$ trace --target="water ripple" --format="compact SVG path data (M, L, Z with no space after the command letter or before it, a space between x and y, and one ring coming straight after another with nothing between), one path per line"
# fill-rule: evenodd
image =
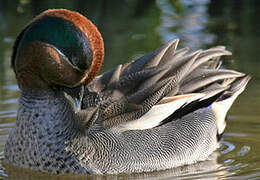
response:
M224 147L226 148L221 150L221 154L225 154L229 153L235 149L235 145L227 141L222 141L222 145L226 146Z
M238 156L244 156L249 153L249 152L251 149L251 147L249 146L243 146L237 153Z
M14 91L18 91L19 88L18 85L14 84L10 85L5 85L3 88L7 90Z
M3 110L5 111L0 111L0 119L3 119L16 117L16 112L17 114L16 110Z

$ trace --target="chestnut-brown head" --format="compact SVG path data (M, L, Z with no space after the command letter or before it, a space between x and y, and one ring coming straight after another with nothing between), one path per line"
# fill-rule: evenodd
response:
M104 46L102 37L97 29L87 18L76 12L63 9L53 9L45 11L31 21L23 30L16 39L12 57L12 66L15 72L19 87L21 88L42 89L49 89L55 85L68 87L70 88L78 86L78 85L91 82L101 68L104 56Z

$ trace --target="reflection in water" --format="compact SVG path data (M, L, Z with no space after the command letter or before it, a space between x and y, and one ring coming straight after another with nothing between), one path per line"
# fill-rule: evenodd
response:
M208 44L212 44L214 39L214 35L206 32L205 27L209 20L207 12L207 6L206 6L209 2L209 0L204 0L202 1L198 0L192 1L186 0L182 1L182 4L177 5L177 3L173 1L163 0L157 0L158 7L159 7L162 13L161 18L161 24L158 28L158 32L162 37L164 42L166 42L170 39L174 39L178 38L182 40L181 41L184 47L189 47L193 49L197 49L203 46Z
M250 73L253 77L247 90L242 94L229 112L227 129L220 150L212 155L208 161L164 171L129 175L107 176L90 176L94 179L209 179L236 178L247 179L260 177L259 169L260 165L259 155L260 147L259 139L260 123L260 88L259 33L259 20L257 12L259 8L258 1L254 0L249 1L245 0L220 0L216 1L204 0L196 0L192 1L186 0L154 0L148 1L142 0L122 1L116 0L107 2L102 0L90 1L85 0L65 1L56 1L48 0L44 1L14 0L12 1L0 1L0 177L11 179L71 179L72 176L53 176L46 174L17 169L3 165L3 148L7 135L15 120L17 105L18 89L14 75L10 67L10 59L13 42L20 30L37 14L48 8L66 8L79 11L91 19L99 28L104 37L106 49L106 56L103 71L107 70L120 63L124 63L142 55L154 49L173 38L180 38L183 46L187 46L196 49L221 44L226 46L233 51L233 61L227 60L224 64L240 71ZM73 176L74 179L86 179L86 176Z

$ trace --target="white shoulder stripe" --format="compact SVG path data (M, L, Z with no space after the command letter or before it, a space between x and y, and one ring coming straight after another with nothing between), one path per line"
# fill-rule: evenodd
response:
M122 123L117 127L123 130L142 130L152 128L157 126L165 119L172 114L177 110L183 106L183 105L188 104L205 96L205 94L199 93L192 93L194 94L177 95L179 96L167 97L163 98L158 104L152 107L148 112L138 119L131 121Z

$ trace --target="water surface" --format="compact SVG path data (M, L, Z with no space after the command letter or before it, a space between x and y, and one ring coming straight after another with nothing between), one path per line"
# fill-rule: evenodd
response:
M99 28L104 38L106 49L105 63L103 67L102 72L114 67L118 64L130 61L156 48L171 39L177 38L181 39L180 47L187 46L193 49L205 48L219 44L224 45L233 52L233 57L225 59L224 66L250 74L252 78L246 90L238 99L230 110L227 118L228 124L219 150L210 157L208 161L164 171L128 175L106 176L90 176L94 179L209 179L260 179L260 173L260 100L260 85L259 34L260 24L257 12L259 8L258 1L234 0L227 1L223 0L213 1L205 0L201 1L197 0L191 1L187 0L177 1L166 0L150 1L141 0L125 1L104 1L100 0L90 1L83 0L67 1L55 1L49 0L43 1L15 0L13 1L0 1L0 178L5 179L72 179L85 179L87 176L54 176L44 173L38 173L11 167L4 164L4 156L3 151L8 132L15 122L19 92L13 72L10 67L10 59L15 38L24 26L36 15L49 8L66 8L78 11L90 18Z

